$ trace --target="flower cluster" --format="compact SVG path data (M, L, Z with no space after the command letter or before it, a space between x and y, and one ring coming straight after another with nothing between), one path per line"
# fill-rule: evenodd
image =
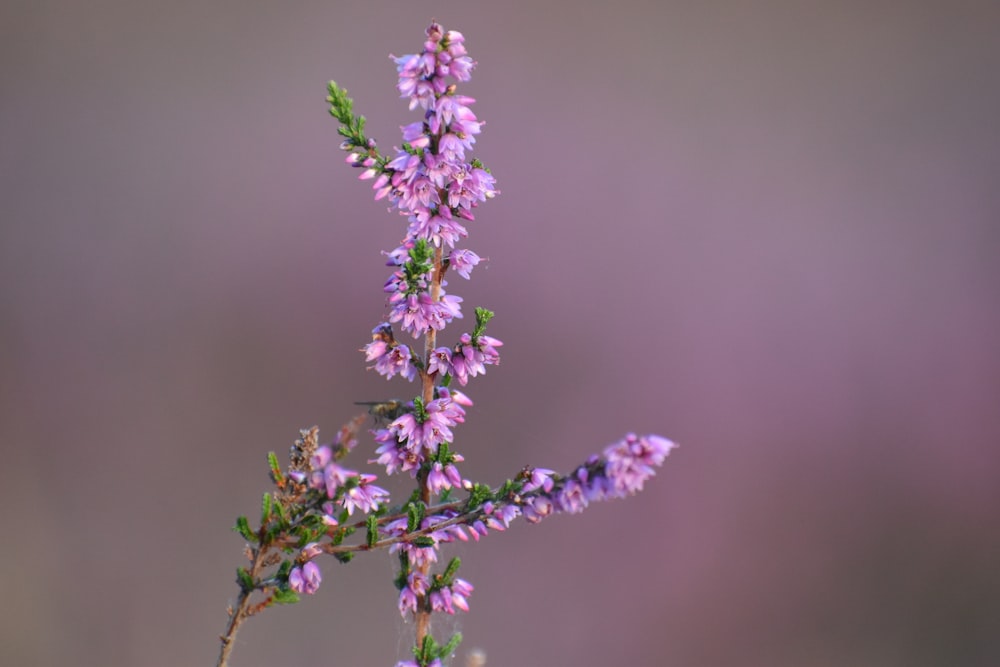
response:
M408 346L397 342L391 328L394 323L415 338L443 330L454 319L463 318L461 297L446 292L445 272L451 269L467 280L482 258L471 250L454 246L469 233L463 222L473 220L475 207L498 194L493 176L476 160L467 160L466 151L472 148L482 125L470 107L474 99L457 93L455 83L468 81L475 64L466 51L462 34L433 24L428 29L423 52L395 58L399 77L396 89L410 101L410 109L423 109L423 119L402 128L403 143L392 159L380 157L373 142L359 136L344 142L348 163L363 169L360 178L374 180L375 200L386 198L408 221L407 233L401 245L386 254L387 264L394 269L383 287L389 309L388 319L372 331L372 342L363 349L373 369L388 379L398 374L413 382L423 372L441 380L452 375L464 386L469 378L485 372L485 366L498 364L500 341L491 337L466 333L453 348L439 347L422 360Z
M465 460L454 448L455 434L472 402L462 389L499 362L502 342L484 331L494 313L476 307L474 325L450 345L438 344L438 337L452 321L463 318L462 298L446 292L448 270L467 280L482 258L471 250L455 246L469 235L467 225L479 205L498 194L493 176L478 160L467 157L484 125L471 110L474 99L457 93L457 83L468 81L476 63L467 55L462 34L431 23L421 52L396 58L399 92L423 118L402 128L403 142L386 157L364 133L364 118L355 115L345 91L330 81L331 114L338 119L348 163L362 170L360 178L372 180L375 200L386 200L408 221L401 245L383 255L392 272L384 284L388 315L371 332L371 341L362 349L369 367L388 380L398 375L421 388L415 398L378 403L345 425L331 444L319 445L317 428L305 430L292 448L288 470L282 471L273 452L269 457L270 474L277 490L263 495L260 528L252 529L247 517L238 517L236 529L246 540L250 566L236 570L241 592L223 640L219 664L224 666L240 622L272 604L293 602L320 589L322 574L315 560L325 552L347 563L356 553L386 548L399 559L397 606L401 614L416 621L414 660L399 662L396 667L442 667L460 641L460 634L440 645L428 631L431 614L467 611L474 585L457 576L460 560L453 558L441 568L440 547L458 541L478 541L487 534L506 530L518 516L533 524L556 513L579 513L592 502L629 496L640 490L676 445L661 436L629 434L565 475L543 468L527 468L495 489L464 478L458 466ZM344 467L340 461L357 446L357 432L370 417L376 420L370 432L376 445L369 463L383 467L388 475L407 473L417 487L403 503L392 504L388 491L376 485L377 476ZM412 346L398 341L394 327L420 342ZM249 597L257 591L265 599L253 606ZM362 530L364 540L348 540Z
M520 507L526 520L534 524L553 513L579 513L594 501L628 497L641 490L646 480L655 475L655 467L660 466L676 444L660 436L628 434L624 439L605 448L600 456L594 455L568 475L562 478L550 470L537 468L530 471L528 481L521 490L526 497Z
M473 331L460 334L454 346L437 345L437 335L456 319L463 318L462 298L447 292L446 272L451 269L465 280L482 260L478 253L455 245L469 235L466 223L475 219L474 209L498 193L493 175L477 160L466 157L484 126L472 110L473 98L457 93L457 84L468 81L476 64L466 52L463 34L430 24L421 52L394 58L398 75L397 90L423 118L401 128L403 143L389 158L379 154L374 141L363 135L363 119L354 116L344 92L331 83L331 113L341 121L347 163L362 170L360 178L373 180L374 199L386 199L407 221L406 235L398 247L384 254L392 272L383 285L389 315L373 329L371 342L362 349L369 367L387 379L399 376L422 385L420 395L405 403L385 426L371 431L377 446L372 462L383 466L388 474L406 473L417 481L419 506L410 503L410 513L380 525L378 536L393 542L390 549L400 557L399 611L419 618L430 613L467 610L471 584L453 576L430 575L440 544L467 538L463 522L472 523L473 516L453 506L436 513L424 513L432 500L475 485L462 477L457 465L465 459L451 448L455 427L463 422L471 399L451 387L452 380L463 387L499 362L500 340L483 332L493 313L477 307ZM394 326L423 342L423 352L397 340ZM351 490L364 489L363 478Z

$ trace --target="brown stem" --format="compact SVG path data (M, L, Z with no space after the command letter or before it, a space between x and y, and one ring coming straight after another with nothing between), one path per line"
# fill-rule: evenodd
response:
M431 611L426 594L418 597L415 615L416 635L416 647L422 647L429 630ZM431 294L433 304L441 300L441 284L443 276L443 247L439 247L435 249ZM435 378L428 373L422 372L422 398L425 406L434 399L434 386ZM429 367L431 355L436 346L436 331L432 328L425 334L424 357L424 369ZM425 506L430 506L431 494L428 484L428 474L425 470L418 475L421 499ZM425 578L429 575L430 563L426 562L420 565L417 569Z
M230 617L224 634L220 636L221 645L219 657L217 663L217 667L226 667L231 653L233 649L236 635L241 625L251 614L250 600L253 590L244 590L241 584L241 590L236 607L230 608ZM264 562L263 553L264 549L258 548L252 550L253 557L250 572L250 576L256 581Z

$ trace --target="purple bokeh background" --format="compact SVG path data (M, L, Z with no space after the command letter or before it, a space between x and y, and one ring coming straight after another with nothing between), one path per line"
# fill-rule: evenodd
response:
M468 245L490 261L454 288L466 301L498 312L489 332L504 340L503 364L467 388L477 402L457 440L468 476L496 483L528 464L565 470L629 430L662 433L682 444L641 496L499 535L458 551L475 586L471 613L456 620L467 648L485 649L489 666L1000 665L1000 283L1000 12L992 2L419 3L65 2L7 1L0 10L0 489L8 520L0 556L5 602L0 607L0 665L212 665L242 542L228 530L237 514L252 513L266 484L266 451L286 452L299 428L319 424L328 437L355 412L352 402L406 395L406 387L365 372L359 349L383 314L381 249L393 248L403 228L345 164L323 100L329 77L346 86L383 149L399 143L397 127L414 119L394 93L395 70L386 54L414 52L431 17L464 32L479 69L466 88L486 125L475 152L495 173L503 195L481 208ZM411 629L398 620L390 557L374 553L345 566L326 561L320 595L251 620L239 637L233 665L390 665L406 655Z

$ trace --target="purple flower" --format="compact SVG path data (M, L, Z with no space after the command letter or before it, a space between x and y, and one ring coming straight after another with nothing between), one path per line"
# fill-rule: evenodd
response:
M310 560L314 558L323 552L318 543L313 542L306 545L303 549L301 553L302 557Z
M437 546L419 547L406 542L397 542L390 546L389 553L394 554L402 551L406 554L410 564L414 569L437 562ZM384 533L389 536L400 537L408 534L408 523L406 517L389 522L383 528ZM420 526L426 529L430 524L426 518ZM434 532L428 536L436 540Z
M337 512L332 502L324 502L321 507L323 513L321 517L324 524L330 527L336 527L339 523L335 516Z
M498 192L495 188L495 179L490 173L480 168L469 168L467 164L458 172L454 174L451 182L448 187L448 205L459 210L459 215L468 219L474 219L470 211L479 203L495 196Z
M413 570L407 577L407 583L400 592L398 607L404 618L407 612L415 612L417 608L418 598L426 593L429 587L429 583L426 577L418 571Z
M402 266L406 264L408 260L408 253L414 246L414 241L408 240L390 252L383 251L382 254L386 256L386 266Z
M329 498L334 498L338 489L344 485L348 479L357 477L358 473L344 468L335 463L331 462L323 470L323 482L325 487L326 493Z
M476 344L479 350L483 354L482 363L489 365L495 365L499 364L499 354L496 348L504 345L500 340L486 335L481 335L476 339Z
M422 460L419 448L411 447L408 442L400 442L397 438L397 431L390 429L380 429L373 432L374 440L381 445L376 449L377 459L371 459L367 462L385 466L387 474L391 475L398 471L410 472L411 477L415 477L420 467Z
M439 390L439 396L444 397L450 396L454 403L459 406L465 407L469 407L473 405L473 401L465 394L459 390L440 387ZM441 390L443 390L443 396Z
M468 236L467 228L452 216L449 208L444 208L432 214L411 216L408 231L408 237L416 239L424 239L436 247L444 245L451 247L461 238Z
M467 603L467 599L474 589L471 584L463 579L456 578L451 585L452 599L453 605L464 611L468 612L469 608Z
M537 523L554 512L555 508L552 501L548 497L539 495L525 500L522 506L523 517L530 523Z
M436 374L440 376L451 374L451 350L446 347L440 347L433 350L430 355L427 372L430 374Z
M430 401L425 408L427 419L421 423L413 412L402 415L389 425L389 429L393 431L400 442L406 442L406 448L416 451L424 448L434 453L442 442L451 442L453 437L452 427L464 420L464 409L449 398L441 398Z
M675 443L656 435L637 436L631 432L622 440L607 447L603 452L607 462L605 474L611 485L611 494L620 497L633 494L643 488L644 482L655 474L654 466L661 465L671 450L676 447Z
M446 510L438 514L425 518L421 525L422 529L435 528L428 535L437 543L450 543L458 539L462 541L467 541L467 537L463 528L457 524L445 526L440 525L458 516L457 512L453 510Z
M301 594L314 594L319 588L322 578L321 573L317 565L310 560L301 567L294 567L289 574L289 587L294 591Z
M567 480L555 499L556 504L558 511L570 513L578 513L583 511L589 503L588 497L585 492L586 487L580 482L573 479Z
M447 127L456 118L467 109L471 104L475 103L475 99L464 95L453 94L443 96L437 100L435 107L435 115L430 119L429 126L430 130L435 133L439 133L443 127Z
M493 530L502 531L509 527L511 521L522 513L520 508L512 504L503 505L497 509L491 501L483 504L484 516L484 520L487 527Z
M316 471L311 482L312 485L318 487L321 476L317 474L332 460L332 452L329 446L324 445L317 448L309 460L310 468Z
M373 183L372 188L375 192L374 199L378 201L388 196L392 190L389 175L384 173L379 175Z
M419 55L410 54L395 59L399 76L397 87L402 97L410 97L410 111L419 106L425 109L432 106L435 98L435 90L433 84L425 78L430 71L434 70L433 55L423 54Z
M444 490L462 486L462 479L456 466L452 464L443 465L439 462L434 462L428 475L427 484L432 494L439 494ZM454 455L456 461L464 460L460 455Z
M395 553L399 551L405 552L411 566L417 568L437 562L437 551L436 547L418 547L408 543L403 542L395 544L390 547L390 553Z
M402 301L394 306L390 315L390 322L401 322L402 329L409 332L414 338L418 338L433 329L437 331L443 329L449 321L455 317L462 317L457 304L463 300L457 296L443 295L443 289L441 301L434 302L430 295L426 293L409 295Z
M391 348L388 352L377 358L375 364L368 368L374 368L379 374L384 376L387 380L398 374L410 381L416 377L417 370L413 363L409 347L403 344L399 344Z
M467 598L474 588L467 581L460 579L455 579L451 586L441 588L431 592L429 597L431 605L432 611L443 611L449 614L455 614L455 607L467 612L469 610Z
M461 276L466 279L470 279L471 270L482 260L479 256L470 250L464 249L456 249L451 252L449 256L450 266Z
M418 121L401 127L403 141L410 144L413 149L423 149L428 147L430 143L429 137L426 133L423 121Z
M462 386L466 385L471 377L475 377L486 372L485 365L499 365L499 355L496 348L502 346L502 342L495 338L489 336L481 335L474 342L470 334L466 333L460 337L460 342L456 346L452 356L452 365L454 372L454 376Z
M451 162L460 162L464 160L466 147L468 142L462 139L460 135L449 132L440 137L438 149L445 159Z
M367 513L375 511L379 505L388 500L390 496L389 492L371 483L378 478L374 475L363 474L358 476L359 481L358 485L353 486L346 491L343 497L342 502L349 515L352 515L355 508Z

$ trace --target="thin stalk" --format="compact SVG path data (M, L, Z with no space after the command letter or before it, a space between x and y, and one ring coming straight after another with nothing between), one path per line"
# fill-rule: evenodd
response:
M429 631L431 611L426 594L418 597L415 614L416 636L416 646L423 646L424 640ZM431 290L431 298L433 303L440 302L442 277L443 247L438 247L435 251ZM422 385L422 398L425 405L429 404L434 398L435 377L425 371L421 373ZM436 331L432 328L425 334L424 343L424 369L429 368L432 351L436 348ZM420 489L420 497L426 508L431 505L431 494L428 482L428 471L422 471L418 476L418 482ZM429 578L430 562L424 562L417 569L425 578Z
M236 634L244 621L252 615L250 600L253 590L244 590L242 585L236 606L230 608L230 617L224 634L220 636L221 645L219 657L217 663L217 667L227 667L230 655L234 647ZM250 572L250 576L256 581L263 567L265 547L259 547L252 550L253 556Z

